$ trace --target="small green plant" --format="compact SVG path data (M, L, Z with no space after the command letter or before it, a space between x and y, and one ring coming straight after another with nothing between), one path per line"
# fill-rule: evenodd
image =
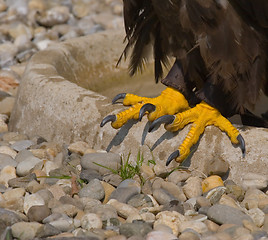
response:
M125 160L124 159L124 155L121 156L121 167L117 170L100 164L95 162L93 163L99 166L109 170L114 174L118 174L123 180L128 179L132 179L136 174L140 179L142 184L146 183L145 182L145 180L142 176L141 172L141 168L144 163L144 156L139 149L137 156L137 159L136 164L134 164L130 163L130 157L131 153L129 152ZM152 156L152 160L148 160L148 166L151 164L155 165L156 164L152 153L151 151Z

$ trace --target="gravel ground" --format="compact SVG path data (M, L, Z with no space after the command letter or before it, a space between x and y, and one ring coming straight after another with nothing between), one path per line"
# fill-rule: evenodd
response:
M0 217L0 239L39 239L43 238L64 239L83 239L136 240L145 239L150 240L167 239L194 240L198 239L209 240L223 240L236 239L247 240L268 239L268 207L267 176L248 174L243 177L242 185L238 185L231 180L224 178L228 170L228 164L219 166L218 175L206 176L202 173L185 169L178 169L168 173L160 163L162 159L143 159L141 155L136 166L126 163L128 157L91 149L86 142L77 142L63 146L53 142L48 142L40 136L30 138L25 135L8 131L8 121L18 86L28 59L36 52L44 49L52 43L109 29L121 28L123 23L121 0L63 0L59 1L45 0L0 0L0 90Z

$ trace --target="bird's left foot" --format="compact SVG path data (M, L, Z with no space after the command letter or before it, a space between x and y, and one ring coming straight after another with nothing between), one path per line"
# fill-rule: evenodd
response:
M206 126L213 125L219 128L223 131L226 132L230 139L233 144L239 144L241 148L243 156L245 155L245 143L243 138L239 132L231 123L231 122L221 115L221 113L216 109L204 102L203 102L190 109L175 115L166 115L159 118L154 121L151 126L149 132L159 124L164 123L166 130L174 132L184 128L187 124L192 123L192 126L189 132L183 142L179 147L177 151L173 152L169 157L166 163L167 166L173 159L180 163L184 161L190 153L191 147L198 142L200 136L204 131Z

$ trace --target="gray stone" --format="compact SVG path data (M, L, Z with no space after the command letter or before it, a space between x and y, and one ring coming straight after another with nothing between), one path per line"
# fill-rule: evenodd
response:
M252 223L252 219L247 215L241 211L235 208L227 206L227 205L216 204L208 209L207 215L209 219L219 224L223 224L227 223L239 225L243 226L243 220L251 221Z
M159 231L153 231L149 233L148 233L146 237L146 240L176 240L177 238L176 236L171 233Z
M80 198L84 197L88 197L100 200L104 198L105 194L104 189L102 185L98 179L95 179L91 181L79 191L79 196Z
M9 180L8 183L9 186L15 188L27 188L28 185L31 181L36 180L36 175L34 173L27 175L28 176L14 178Z
M37 237L44 238L57 235L61 233L61 231L49 224L45 224L44 223L43 228L37 235Z
M66 204L71 204L82 210L84 208L83 205L79 199L75 199L67 195L66 196L62 196L59 200L61 203Z
M16 168L16 172L18 176L25 176L30 173L30 172L35 166L36 165L42 161L38 158L33 156L31 157L27 157L29 158L22 160L24 161L19 162Z
M177 199L167 191L165 189L159 188L161 189L157 189L153 190L153 195L156 200L159 204L163 204L161 205L168 204L170 201L175 200L179 200Z
M144 194L139 194L135 195L128 200L127 204L137 208L140 207L153 207L153 203L150 197Z
M169 202L164 204L163 209L163 211L176 211L182 214L183 216L184 214L185 213L183 204L179 201L177 200L173 200Z
M53 194L47 189L42 189L38 191L37 190L36 194L40 195L43 200L44 200L45 204L49 204L47 203L53 198Z
M33 238L37 237L38 233L42 231L43 227L43 225L39 223L35 222L20 222L13 224L11 227L13 237L23 240L33 239Z
M4 167L9 166L17 167L15 166L17 166L17 162L10 156L6 154L0 153L0 172Z
M138 187L121 187L123 188L118 188L113 191L109 199L114 199L118 200L118 201L123 203L127 203L130 198L140 193L140 191L136 188Z
M22 150L27 149L34 144L31 140L22 140L18 141L12 144L11 147L12 148L17 151L18 151L18 152Z
M63 204L59 206L57 206L51 209L52 213L58 213L65 214L70 217L73 217L78 213L79 209L75 206L71 204Z
M116 171L117 170L120 168L121 164L121 159L119 155L114 153L87 153L89 154L85 154L81 159L81 164L82 168L87 169L92 169L96 170L102 175L104 175L112 172L106 168L110 168Z
M10 226L16 223L21 221L21 220L20 216L12 211L10 211L6 209L0 208L0 217L1 215L0 221L0 225L3 226Z
M51 213L50 209L45 205L41 205L37 206L38 205L30 207L30 208L27 213L27 217L29 218L29 221L33 222L37 222L42 223L43 219L44 219L50 215Z
M128 223L122 224L119 228L119 233L127 237L136 236L140 236L144 237L145 236L150 232L152 231L152 227L148 224L144 222L139 222L139 221L132 223Z
M83 181L89 182L94 179L97 179L102 180L102 177L100 173L95 170L91 169L83 169L80 174L80 179L85 180Z

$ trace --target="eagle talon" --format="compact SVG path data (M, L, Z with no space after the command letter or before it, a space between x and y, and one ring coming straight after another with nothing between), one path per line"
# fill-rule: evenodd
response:
M116 121L116 116L114 115L110 115L106 116L102 121L101 120L100 127L102 127L107 123L111 121L112 122Z
M180 156L180 152L181 151L177 150L173 152L168 158L166 162L166 166L168 166L171 162L172 161L178 157Z
M139 121L141 121L143 116L144 116L146 112L149 112L150 113L156 110L156 106L150 103L146 103L148 104L144 104L141 108L139 114Z
M245 141L241 134L240 133L237 137L237 139L239 143L242 153L243 159L245 156L246 151L245 146Z
M170 124L174 121L175 117L174 115L166 115L159 117L159 118L152 122L151 126L150 126L148 131L150 132L158 125L162 124L162 123L166 124Z
M112 103L113 104L114 104L120 99L124 99L126 97L126 93L122 93L118 94L113 98Z

